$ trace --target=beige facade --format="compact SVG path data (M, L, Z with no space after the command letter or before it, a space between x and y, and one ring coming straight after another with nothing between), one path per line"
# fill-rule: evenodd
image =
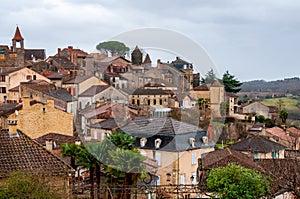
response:
M1 75L1 79L0 86L1 87L5 88L5 92L0 92L0 103L4 103L6 100L10 100L8 97L11 97L11 95L8 95L10 89L14 88L18 86L19 86L20 82L27 82L31 80L43 80L47 82L49 82L51 81L47 78L30 69L26 68L23 68L19 70L14 70L13 72L9 72L5 75ZM16 99L11 99L11 100L15 100Z
M242 110L244 114L256 114L257 116L262 115L266 118L271 118L271 114L269 114L269 107L268 107L264 105L260 102L254 102L248 105L243 107Z
M214 150L214 147L206 147L208 148L203 148L191 150L180 152L166 151L156 150L140 149L141 154L148 157L148 158L152 158L156 160L158 164L158 169L157 174L159 177L159 185L180 184L196 184L196 172L198 165L198 158L201 158L202 154L210 152ZM191 182L191 176L194 176L194 180L195 181Z
M73 136L73 115L60 110L54 108L54 100L48 100L47 104L37 103L30 105L30 98L23 98L23 108L20 110L12 114L8 118L8 124L10 132L15 132L18 128L33 139L34 139L51 132L60 134Z
M225 101L224 88L224 87L218 80L214 80L216 81L211 85L210 90L210 95L209 100L210 98L210 104L212 117L219 117L221 116L220 111L220 107L221 103Z

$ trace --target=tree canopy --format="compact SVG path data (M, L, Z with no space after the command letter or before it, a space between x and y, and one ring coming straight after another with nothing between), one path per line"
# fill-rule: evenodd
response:
M241 88L242 83L238 80L234 77L236 76L230 74L228 70L223 74L223 76L222 81L224 85L225 89L226 92L235 93L239 92L241 90L240 86Z
M202 77L200 82L203 84L209 84L214 82L217 78L215 73L213 69L210 70L206 73L204 78Z
M260 198L269 194L270 190L270 182L269 178L264 177L259 173L253 170L245 168L239 165L233 164L229 164L227 167L221 168L212 169L209 173L207 180L207 187L209 192L213 193L214 196L218 196L222 199L253 199Z
M109 56L109 55L114 56L124 56L128 53L130 49L124 43L117 41L105 41L107 42L102 42L97 45L96 48L98 50L102 52L106 55Z

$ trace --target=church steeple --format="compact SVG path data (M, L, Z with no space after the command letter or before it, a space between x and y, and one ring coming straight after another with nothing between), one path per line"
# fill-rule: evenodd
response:
M20 48L23 49L24 49L24 39L21 34L18 26L17 25L14 37L12 39L13 48L13 52L16 52L17 44L17 42L20 43Z

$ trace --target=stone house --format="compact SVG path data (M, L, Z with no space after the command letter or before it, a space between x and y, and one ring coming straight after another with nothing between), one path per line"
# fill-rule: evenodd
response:
M68 89L66 90L73 96L77 98L78 98L78 96L89 88L94 85L105 85L107 84L94 76L90 76L82 75L84 76L78 75L73 78L64 82L63 81L62 88Z
M8 96L9 90L15 88L20 85L20 82L27 82L33 80L43 80L47 82L51 81L47 78L28 68L0 68L0 77L1 75L0 82L0 104L3 103L12 103L12 102L16 103L16 99L8 99ZM8 101L11 100L13 101Z
M122 92L121 92L117 89L109 85L96 85L92 86L88 89L82 93L78 96L79 109L83 109L87 107L88 106L90 106L95 103L101 99L102 100L109 101L113 103L118 103L127 104L127 96Z
M50 132L73 136L73 115L71 114L55 108L54 104L54 100L48 100L46 104L39 102L35 101L31 101L30 98L22 98L22 105L23 103L22 109L13 113L8 116L8 124L9 132L14 133L18 130L17 129L21 130L25 133L30 137L34 139Z
M54 85L50 83L43 81L32 81L28 82L21 82L20 86L19 87L19 93L21 98L28 97L32 99L46 104L48 99L54 100L55 109L56 108L65 111L74 115L76 115L77 109L77 99L72 96L66 89L58 88Z
M297 129L295 128L282 129L278 127L271 127L273 128L262 129L264 130L260 133L265 136L271 140L280 144L286 147L291 150L299 150L300 148L300 136L297 132Z
M248 155L249 157L253 157L255 159L269 159L284 158L284 154L286 147L270 140L263 136L257 135L256 136L252 136L238 142L230 146L230 149L236 150Z
M263 105L261 102L254 102L247 105L242 106L242 113L245 114L250 114L258 116L261 115L265 117L265 118L269 118L272 119L272 117L274 114L274 112L278 112L278 109L276 110L275 111L273 106L271 107Z

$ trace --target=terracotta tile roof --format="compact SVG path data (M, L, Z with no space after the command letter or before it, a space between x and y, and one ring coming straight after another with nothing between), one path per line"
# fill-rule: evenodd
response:
M9 75L9 74L22 69L22 68L8 67L0 67L0 74L3 75Z
M61 145L67 143L76 143L74 142L80 138L73 136L66 135L55 133L49 133L47 134L42 136L35 139L38 143L44 146L46 145L46 141L49 140L51 140L56 143L56 148L60 148Z
M253 158L251 158L244 154L238 151L229 148L225 148L225 149L213 151L202 155L202 166L204 170L221 167L225 167L230 163L235 163L250 169L261 170L263 169L259 167L258 167L254 161L253 162Z
M19 85L10 89L8 90L11 92L19 92Z
M81 97L91 97L96 95L97 94L98 94L111 87L110 85L94 85L92 86L88 89L79 95Z
M209 89L207 85L205 84L201 84L203 85L198 86L192 89L195 91L209 91Z
M16 29L15 34L13 38L13 40L20 41L24 40L24 38L22 37L19 29L17 25Z
M57 56L53 56L48 58L48 63L51 60L55 61L53 62L53 66L54 65L60 69L71 70L79 70L80 68L80 67L71 62L68 58L61 56L55 57Z
M270 176L272 180L271 183L271 192L276 195L278 195L287 191L298 192L298 197L300 194L299 192L300 188L300 159L257 159L256 161L257 165L265 169L265 174L266 174Z
M293 142L293 137L289 136L284 130L278 127L272 127L274 128L270 128L266 129L266 133L268 133L279 138L279 139L284 140L288 142Z
M290 133L292 136L296 137L300 137L300 129L294 128L296 127L292 127L285 130Z
M19 171L34 171L45 172L49 173L53 175L64 175L71 171L72 171L71 167L54 155L52 154L39 144L20 131L18 131L17 135L13 136L9 134L8 130L1 130L0 133L0 176L3 177L7 176L9 173Z
M250 137L245 139L241 141L230 146L230 148L239 151L247 151L256 152L267 153L285 149L286 147L283 146L266 138L262 136L252 136Z

